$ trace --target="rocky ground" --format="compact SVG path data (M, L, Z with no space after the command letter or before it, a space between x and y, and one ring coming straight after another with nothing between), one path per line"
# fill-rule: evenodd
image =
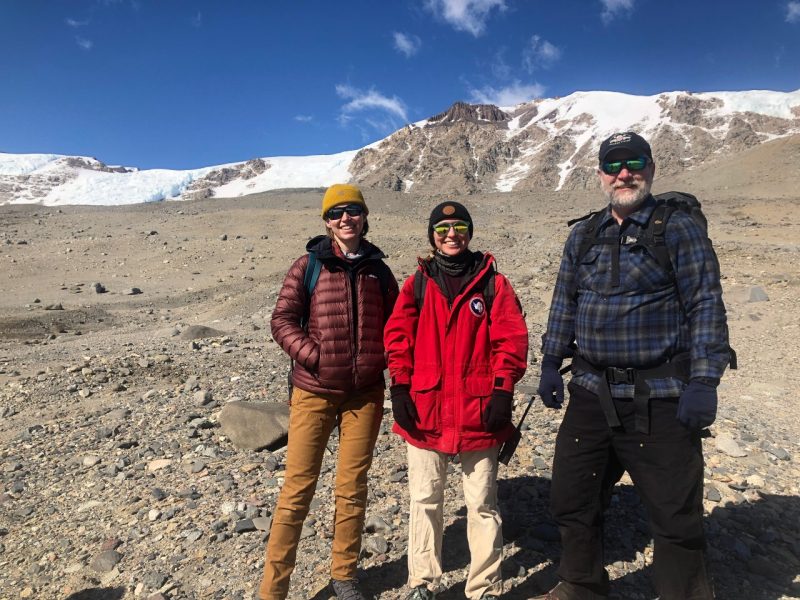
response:
M269 337L269 318L283 274L310 236L323 230L317 213L322 191L265 194L236 200L205 200L117 208L0 206L0 268L4 288L0 303L0 599L253 598L260 576L269 518L283 478L283 453L237 449L219 423L220 410L231 401L283 403L288 360ZM800 322L797 318L800 205L797 198L743 198L714 189L705 204L722 267L733 345L739 353L740 370L727 373L720 390L720 415L705 443L707 461L705 495L711 566L720 599L774 599L800 597L800 408L797 403ZM538 372L538 347L566 229L565 221L598 203L597 195L539 194L478 195L464 199L475 219L474 249L491 249L516 288L527 313L532 351L529 370L517 392L517 417L534 388ZM551 458L561 413L534 404L518 451L510 466L501 468L500 494L506 540L504 570L508 598L530 598L553 583L559 538L547 510ZM404 597L407 503L405 454L387 411L375 453L361 577L366 590L383 600ZM616 598L652 599L649 581L652 548L645 513L628 478L617 487L608 517L607 558ZM419 254L426 252L425 219L438 198L404 194L369 194L371 239L384 249L398 278L408 277ZM301 545L291 598L325 600L332 517L332 491L337 440L333 437ZM452 463L446 510L444 599L462 598L468 558L458 464Z

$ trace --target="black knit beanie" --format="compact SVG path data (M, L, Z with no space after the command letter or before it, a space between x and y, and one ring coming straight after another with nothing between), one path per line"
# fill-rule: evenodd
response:
M428 231L429 241L432 247L435 247L433 235L433 226L444 220L457 219L465 221L469 223L469 235L471 240L473 236L473 223L470 215L466 207L459 203L454 201L445 201L436 206L432 211L429 218Z

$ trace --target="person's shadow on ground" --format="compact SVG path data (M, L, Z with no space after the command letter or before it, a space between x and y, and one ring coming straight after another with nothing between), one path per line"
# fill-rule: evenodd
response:
M800 570L800 497L762 494L759 501L715 508L705 521L709 547L709 563L718 598L758 600L777 600L783 596L800 597L800 585L793 583ZM504 600L526 600L544 592L557 582L555 572L561 551L558 530L549 513L550 479L534 475L499 480L499 503L502 516L505 547L503 575L506 582ZM611 599L654 598L651 582L651 537L646 512L633 486L619 483L614 489L609 507L605 514L605 565L617 564L628 573L612 582ZM443 546L443 569L444 573L462 570L469 565L469 553L466 536L466 515L463 507L457 519L445 528ZM384 591L402 589L407 579L406 558L402 557L367 569L364 574L364 591L377 597ZM462 581L439 593L439 600L454 600L464 598L464 582Z
M800 585L793 582L800 572L800 497L761 494L758 501L715 508L705 519L710 569L718 598L758 600L777 600L785 596L800 597ZM502 598L526 600L544 592L556 583L555 571L561 551L558 531L549 514L549 480L537 476L500 480L500 505L504 520L504 535L507 541L503 575L506 580L530 574L505 593ZM605 513L605 565L620 563L629 573L612 582L611 598L651 598L655 595L652 587L650 562L651 536L646 512L633 485L618 484L614 489L609 507ZM463 598L463 583L459 593L452 598ZM517 552L509 556L512 545Z
M126 591L124 587L101 587L97 588L88 588L72 594L67 597L66 600L121 600L125 595Z

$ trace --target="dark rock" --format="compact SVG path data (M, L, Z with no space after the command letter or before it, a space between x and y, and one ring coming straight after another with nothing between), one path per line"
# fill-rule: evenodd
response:
M94 570L101 573L106 573L112 571L122 558L122 555L112 549L101 552L93 557L89 566Z

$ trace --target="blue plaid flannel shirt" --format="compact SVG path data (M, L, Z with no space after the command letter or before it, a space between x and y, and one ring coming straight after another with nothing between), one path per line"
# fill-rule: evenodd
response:
M580 354L593 365L627 368L653 367L680 353L691 352L691 377L720 378L729 362L728 330L720 280L719 262L705 231L687 214L677 210L670 218L665 233L666 243L675 273L675 281L642 246L634 243L655 207L655 201L651 196L619 226L607 206L605 217L598 230L598 236L621 236L619 263L619 285L613 287L611 277L612 244L593 245L577 264L577 253L587 221L581 222L572 229L566 243L554 292L541 352L561 357L567 356L570 343L575 340ZM677 378L648 380L652 398L679 397L685 384ZM601 380L599 376L578 370L573 376L573 382L597 394ZM612 384L612 396L619 398L633 398L633 384Z

